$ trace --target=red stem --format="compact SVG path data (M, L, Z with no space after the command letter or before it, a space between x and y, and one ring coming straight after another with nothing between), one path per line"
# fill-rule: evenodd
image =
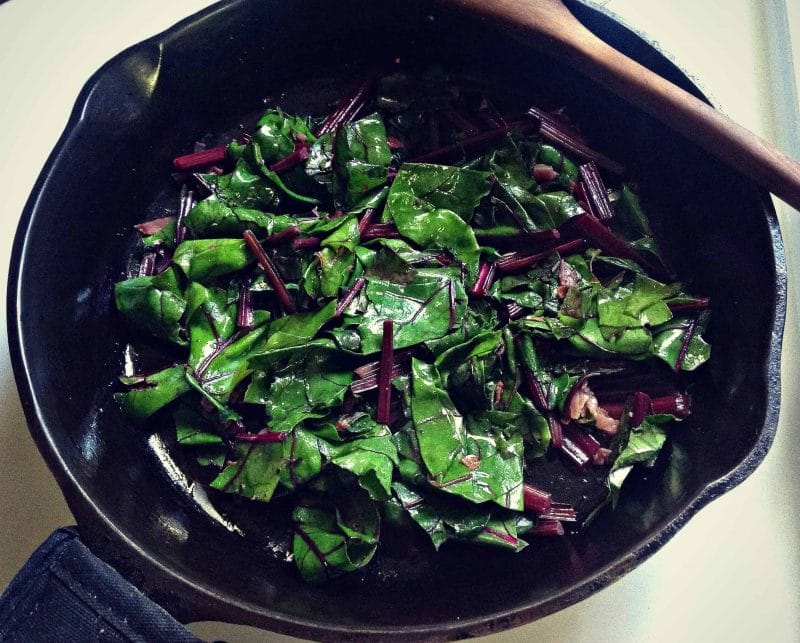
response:
M375 214L375 208L366 208L359 222L358 227L359 235L363 237L363 236L366 231L372 224Z
M290 315L296 313L296 307L289 294L283 281L274 265L251 230L246 230L243 234L243 238L251 251L266 274L283 306L285 312Z
M309 144L306 140L297 139L295 142L295 148L293 152L286 156L272 163L269 167L270 170L277 173L281 173L289 171L307 159L309 154Z
M359 277L354 283L353 285L342 298L335 309L334 317L340 317L344 311L358 295L366 282L365 277Z
M190 171L224 161L227 154L227 146L220 146L207 149L178 157L173 160L173 164L174 168L180 171Z
M378 223L367 226L361 236L362 240L368 240L380 238L399 238L400 235L394 223Z
M673 314L690 311L696 311L705 310L710 307L710 298L706 297L700 297L687 301L667 304Z
M679 373L680 372L688 350L689 345L696 331L697 321L696 319L692 319L688 324L676 361L674 369L675 373Z
M292 240L292 248L300 250L312 250L316 249L320 247L322 241L320 238L311 236L313 237L296 238Z
M293 240L299 236L301 230L296 226L290 226L279 232L273 234L267 237L263 240L262 245L267 246L276 246Z
M665 281L671 281L672 277L663 266L658 265L654 262L624 241L616 236L600 221L590 215L583 214L573 217L570 221L590 244L613 256L634 261L658 279Z
M245 433L239 433L233 436L234 441L260 444L280 442L284 441L290 434L290 432L281 432L265 431L257 434Z
M609 200L607 191L598 170L596 163L592 161L579 167L580 174L583 180L587 201L596 217L603 221L607 221L613 218L614 212L611 204Z
M377 82L377 77L374 76L369 78L361 84L352 92L341 99L334 110L325 119L315 133L316 138L335 130L344 123L352 121L357 114L363 107L371 94Z
M570 131L555 118L539 109L533 107L528 110L528 114L540 123L539 135L543 138L573 154L587 161L594 161L600 166L617 175L624 174L625 168L619 163L612 160L587 146L575 133Z
M524 133L535 128L535 123L529 120L522 120L513 122L498 128L465 138L459 142L447 146L432 150L409 161L415 163L440 163L460 160L468 155L472 155L483 150L500 141L513 131Z
M600 443L591 435L582 429L572 424L565 427L564 431L567 438L578 446L588 457L594 461L595 456L601 447Z
M559 449L566 457L569 462L579 469L585 468L591 460L590 456L572 440L568 436L563 436Z
M540 537L546 537L563 536L565 532L563 525L559 520L540 519L529 533L533 536Z
M640 391L634 393L632 405L631 425L635 428L640 426L645 418L650 412L652 408L651 398L647 394Z
M529 255L522 255L518 253L512 253L503 257L496 263L497 267L500 272L509 272L530 267L548 258L552 255L557 253L562 256L569 254L583 247L585 242L581 239L576 239L544 250L535 254Z
M562 424L554 414L550 414L547 416L551 439L551 445L553 448L560 449L564 440Z
M251 292L247 284L243 284L239 290L237 317L237 328L242 329L252 329L254 324L253 311L251 299Z
M460 113L455 110L445 110L443 113L453 126L468 136L475 136L479 134L481 130Z
M381 363L379 375L378 397L376 415L376 421L381 424L388 424L390 413L393 358L393 340L394 322L391 320L384 320L383 325L383 332L381 358Z
M496 266L494 262L484 262L482 261L479 266L478 273L475 284L469 289L468 294L469 294L475 297L485 297L490 289L496 270Z
M539 515L548 513L552 507L552 497L550 493L541 490L529 484L523 484L523 491L524 505L525 509Z

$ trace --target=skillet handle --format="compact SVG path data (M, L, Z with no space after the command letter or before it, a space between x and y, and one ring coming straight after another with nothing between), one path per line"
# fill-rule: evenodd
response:
M74 528L62 528L53 533L33 554L0 597L0 641L51 641L60 640L93 641L166 641L182 643L200 643L198 639L166 611L148 598L113 569L94 555L82 542Z
M800 210L800 163L781 151L776 146L753 133L705 103L618 51L596 36L577 19L560 0L438 0L441 4L450 5L479 14L510 27L514 35L547 53L558 54L568 64L625 100L638 107L776 195L795 208Z

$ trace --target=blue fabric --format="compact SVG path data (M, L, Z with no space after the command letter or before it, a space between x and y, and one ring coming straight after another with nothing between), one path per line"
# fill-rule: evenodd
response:
M108 565L93 555L81 541L73 528L63 528L56 531L37 549L0 598L0 643L29 642L43 643L69 641L94 642L160 641L196 643L200 641L163 609L149 599Z

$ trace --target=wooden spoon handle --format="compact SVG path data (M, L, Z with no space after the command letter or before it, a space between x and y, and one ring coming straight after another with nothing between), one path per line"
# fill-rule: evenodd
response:
M511 27L513 32L543 51L563 57L574 68L681 134L764 187L800 211L800 164L773 145L741 126L710 106L611 47L584 27L559 0L439 0L444 4L454 5L480 14Z

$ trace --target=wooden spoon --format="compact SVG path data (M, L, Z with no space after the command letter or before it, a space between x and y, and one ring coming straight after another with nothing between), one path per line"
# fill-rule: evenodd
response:
M544 51L562 57L574 68L696 143L707 151L755 181L800 211L800 164L771 144L733 121L715 109L616 50L589 31L566 7L560 0L439 0L444 4L456 6L474 12L511 27L514 33Z

